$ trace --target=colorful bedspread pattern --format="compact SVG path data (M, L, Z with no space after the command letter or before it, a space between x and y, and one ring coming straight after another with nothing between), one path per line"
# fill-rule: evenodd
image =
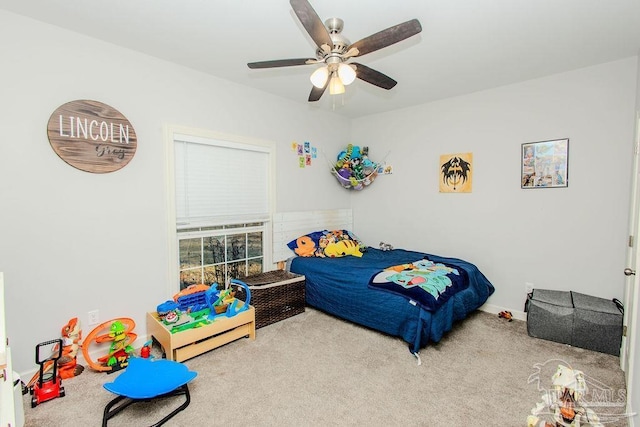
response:
M469 282L466 271L440 262L437 263L425 258L409 263L390 266L375 274L369 282L369 287L396 293L414 302L428 311L435 311L455 293L467 287Z

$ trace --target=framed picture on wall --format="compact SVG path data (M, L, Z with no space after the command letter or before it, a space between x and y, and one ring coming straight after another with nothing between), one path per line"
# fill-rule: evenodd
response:
M568 157L569 139L558 139L555 140L527 143L522 144L521 155L521 188L547 188L568 187Z

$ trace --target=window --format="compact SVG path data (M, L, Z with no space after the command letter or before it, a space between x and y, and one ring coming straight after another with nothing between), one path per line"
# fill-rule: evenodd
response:
M187 133L170 131L172 149L168 152L173 161L174 183L174 210L175 216L172 220L176 243L174 252L178 261L177 268L171 274L179 283L181 290L192 284L216 284L223 288L231 278L241 279L248 275L260 273L270 261L270 222L273 163L273 144L244 140L239 138L192 131Z
M180 285L181 289L193 284L203 283L208 284L216 283L223 286L231 278L241 279L248 275L261 273L263 269L264 251L263 245L264 223L256 223L252 224L236 224L215 229L199 228L178 231L180 268Z

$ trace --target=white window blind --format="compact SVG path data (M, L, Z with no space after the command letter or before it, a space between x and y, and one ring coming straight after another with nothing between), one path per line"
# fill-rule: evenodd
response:
M178 228L219 224L258 221L266 221L269 217L269 176L270 152L268 147L190 136L174 135L176 199L176 219Z

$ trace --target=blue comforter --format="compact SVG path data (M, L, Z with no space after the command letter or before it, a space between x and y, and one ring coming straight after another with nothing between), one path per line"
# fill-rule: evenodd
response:
M349 321L395 336L399 336L409 344L412 352L416 352L431 342L438 342L445 332L449 331L455 321L463 319L482 305L494 291L493 286L474 264L458 259L441 257L424 253L398 249L389 251L368 248L362 257L349 256L337 258L294 257L291 262L289 271L306 276L306 301L308 305ZM370 288L370 280L382 270L390 266L411 263L426 257L435 263L441 263L464 272L468 283L456 287L456 292L443 299L438 307L427 307L412 298L392 292Z

